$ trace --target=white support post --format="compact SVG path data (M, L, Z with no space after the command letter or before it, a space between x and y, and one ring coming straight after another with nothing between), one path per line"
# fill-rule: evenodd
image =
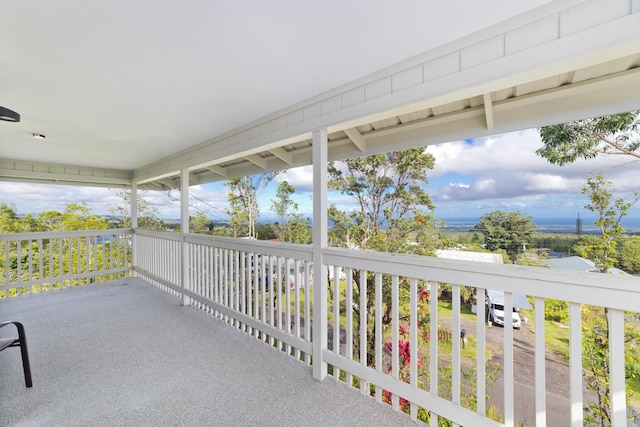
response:
M328 313L327 300L327 278L324 269L322 252L327 246L328 219L327 214L327 195L328 179L327 170L328 146L327 130L313 131L313 261L313 376L318 380L323 380L327 374L327 364L322 357L322 353L327 347L327 317Z
M131 211L131 228L138 228L138 202L137 183L132 181L130 204L131 203L130 209Z
M181 273L182 305L188 305L189 302L184 290L188 288L189 278L189 256L188 245L186 242L184 237L189 233L189 170L186 169L181 170L180 189L181 217L182 258L181 267Z
M138 209L137 211L138 204L137 183L132 181L131 192L130 205L131 219L131 228L135 230L138 226L138 217L137 219ZM131 240L132 262L134 267L138 266L138 256L136 244L136 235L132 233ZM137 274L134 269L133 274L134 278Z

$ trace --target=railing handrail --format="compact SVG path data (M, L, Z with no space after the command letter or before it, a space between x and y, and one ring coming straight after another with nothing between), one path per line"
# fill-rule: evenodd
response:
M456 275L456 284L566 301L625 310L636 311L640 304L640 278L629 275L616 275L537 267L455 260L424 256L401 254L395 254L337 248L329 248L324 250L324 260L326 264L368 270L388 274L403 276L444 283L450 283L452 274Z
M43 239L75 237L89 237L99 235L131 234L134 230L130 228L109 228L111 229L89 230L57 231L33 232L22 233L0 234L0 241L36 240Z

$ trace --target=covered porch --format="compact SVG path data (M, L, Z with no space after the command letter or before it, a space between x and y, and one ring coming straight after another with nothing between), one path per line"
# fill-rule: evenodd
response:
M624 427L628 422L625 367L625 313L637 316L640 294L637 278L339 249L327 245L327 164L332 161L442 143L638 109L640 96L640 3L636 0L561 0L527 5L495 0L492 8L474 2L428 11L414 32L403 38L403 19L393 22L379 9L382 24L370 26L367 41L348 45L338 36L327 51L350 62L328 62L305 35L325 36L333 21L305 16L307 25L327 24L312 32L304 25L267 42L232 45L231 31L217 33L223 11L174 3L161 11L139 5L104 3L78 18L76 5L33 1L2 5L2 36L15 42L2 65L3 105L23 113L21 123L4 123L0 130L0 180L24 183L85 185L132 189L130 229L0 235L0 252L9 260L0 276L1 316L25 321L33 361L34 389L23 389L19 360L10 350L1 352L2 424L32 425L195 424L393 425L421 420L435 427L443 419L462 426L495 426L584 424L583 331L582 307L589 305L607 309L611 424ZM313 244L309 246L213 237L189 233L189 187L309 164L313 166ZM522 406L518 396L515 330L501 329L500 396L489 401L484 303L476 304L474 347L465 354L458 337L465 325L460 293L469 286L477 296L489 289L505 292L505 324L511 324L513 294L526 294L534 300L533 363L528 365L534 398ZM556 401L547 372L544 307L547 300L565 301L569 314L566 406L553 413ZM137 190L180 190L181 233L154 232L137 227ZM389 35L395 36L388 55L409 41L416 47L401 58L367 65L359 75L341 74L375 54ZM447 286L450 301L448 354L441 358L439 288ZM290 8L284 3L265 12L263 32L246 31L257 39L282 23ZM279 61L284 58L315 71L315 80L302 78ZM289 41L298 37L308 43L292 54ZM276 63L278 71L267 81L261 71ZM350 25L363 25L359 10L352 10ZM452 32L464 16L469 31ZM232 25L247 24L244 10ZM490 402L499 404L499 414L489 414ZM430 312L429 322L419 322L422 310ZM132 17L125 26L117 11ZM218 97L229 84L235 91ZM408 7L404 17L419 15ZM297 25L301 16L288 16Z

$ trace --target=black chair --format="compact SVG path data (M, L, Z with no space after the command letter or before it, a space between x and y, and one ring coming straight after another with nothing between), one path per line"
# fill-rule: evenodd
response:
M26 387L32 387L32 381L31 372L28 354L26 338L24 326L19 322L9 321L0 323L0 328L7 326L12 324L16 326L18 333L18 338L0 338L0 351L5 350L6 348L19 346L21 350L24 374L25 377Z

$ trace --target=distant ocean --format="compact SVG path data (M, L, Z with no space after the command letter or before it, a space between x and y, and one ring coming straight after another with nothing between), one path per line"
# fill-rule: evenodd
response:
M538 232L555 233L576 233L576 224L575 220L571 221L563 220L534 220L534 224L538 227ZM460 219L446 220L443 229L449 231L471 231L478 222L478 219ZM640 233L640 220L633 218L634 219L623 220L621 225L625 228L627 233ZM587 234L598 233L597 227L593 225L593 220L582 219L582 233Z

